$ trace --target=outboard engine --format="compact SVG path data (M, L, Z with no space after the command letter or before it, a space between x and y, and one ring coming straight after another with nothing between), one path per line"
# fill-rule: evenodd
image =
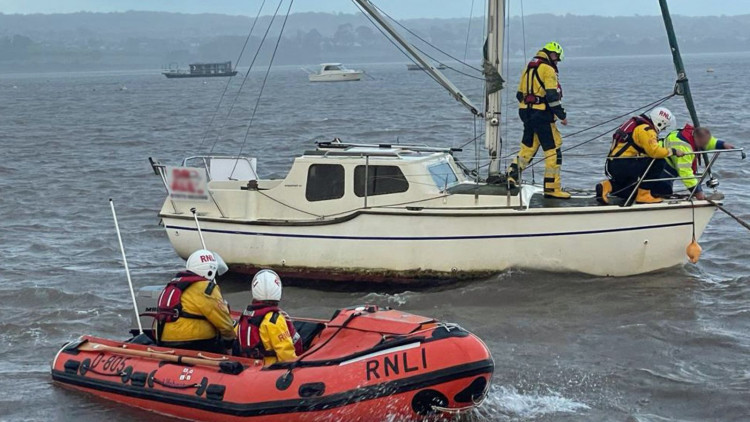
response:
M141 314L145 312L156 312L158 300L160 294L164 288L164 286L145 286L138 290L136 297L138 308L138 314ZM141 316L140 319L144 332L152 329L154 325L154 318L147 316ZM138 318L134 315L131 321L131 331L134 335L138 333L138 324L135 318Z

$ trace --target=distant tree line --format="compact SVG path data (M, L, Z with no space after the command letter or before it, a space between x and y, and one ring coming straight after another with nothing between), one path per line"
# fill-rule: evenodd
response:
M126 12L122 13L85 13L50 15L0 15L0 69L5 71L47 66L76 69L107 68L156 68L171 64L185 65L189 62L235 60L253 20L240 16L175 14L158 12ZM623 17L531 15L522 23L519 17L510 18L508 44L510 53L515 56L529 56L541 45L552 38L564 44L568 57L579 56L650 54L667 54L666 38L660 16ZM340 61L350 63L408 61L371 23L359 15L315 13L290 15L275 64L312 64L327 61ZM747 51L750 47L750 15L713 17L674 17L683 52ZM483 18L472 19L413 19L400 22L421 37L457 58L479 60L483 43ZM278 33L278 26L273 26L259 57L259 63L266 64ZM270 17L262 17L248 47L251 53L257 48ZM452 60L431 49L411 35L406 34L415 44L441 61ZM252 54L246 54L241 65L247 65ZM522 26L526 26L526 34L521 33Z

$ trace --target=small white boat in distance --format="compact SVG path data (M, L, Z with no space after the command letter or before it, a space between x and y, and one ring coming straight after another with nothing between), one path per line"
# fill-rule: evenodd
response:
M329 82L352 81L359 81L365 71L348 69L340 63L324 63L320 65L320 70L317 72L308 73L309 82Z
M414 63L412 64L407 64L407 70L412 71L420 70L424 70L426 68L425 67L419 64ZM447 69L447 66L441 63L439 63L433 67L439 70L443 70Z

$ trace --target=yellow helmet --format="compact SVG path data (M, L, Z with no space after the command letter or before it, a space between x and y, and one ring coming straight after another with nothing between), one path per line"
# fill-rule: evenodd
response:
M558 54L559 60L562 61L564 56L564 52L562 46L558 43L553 41L548 43L543 47L543 50L545 50L549 52L553 52Z

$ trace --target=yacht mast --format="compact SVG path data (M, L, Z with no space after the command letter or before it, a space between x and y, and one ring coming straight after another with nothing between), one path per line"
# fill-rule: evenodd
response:
M420 64L425 71L429 74L457 100L461 103L475 115L479 115L479 109L449 80L427 60L428 59L398 33L395 29L385 18L369 0L353 0L365 11L389 34Z
M496 176L500 173L500 157L502 142L500 134L501 100L500 90L502 90L504 81L499 73L502 67L505 14L505 0L488 0L487 27L487 36L484 48L483 69L486 83L485 122L485 144L490 156L489 177Z
M699 121L693 101L689 85L688 80L682 60L668 7L667 0L659 0L661 10L667 33L674 64L677 74L677 80L675 88L675 94L683 96L694 126L699 127Z

